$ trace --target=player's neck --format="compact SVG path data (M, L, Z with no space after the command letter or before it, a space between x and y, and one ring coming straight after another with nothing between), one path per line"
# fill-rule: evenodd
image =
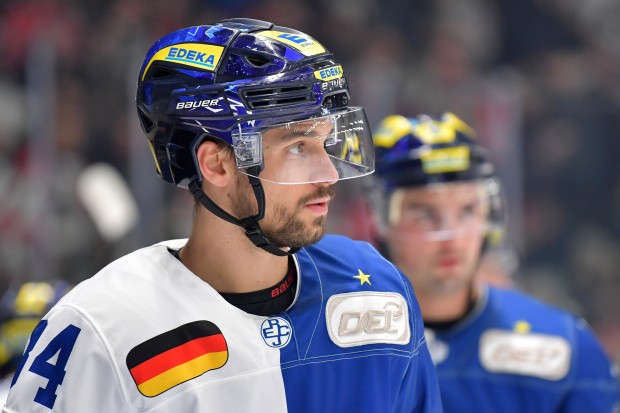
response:
M477 300L479 293L475 287L472 286L467 288L463 288L453 292L433 293L418 293L417 295L424 322L445 322L459 319L465 316L471 308L471 304Z
M219 292L239 293L256 291L272 286L283 278L288 268L288 260L286 256L282 257L273 255L253 245L245 235L243 229L214 216L209 213L197 213L189 240L180 253L181 260L185 266Z

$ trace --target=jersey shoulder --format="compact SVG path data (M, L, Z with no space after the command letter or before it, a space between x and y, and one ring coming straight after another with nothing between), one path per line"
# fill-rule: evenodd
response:
M159 324L173 326L184 320L179 320L180 314L187 314L181 310L200 300L209 299L215 309L221 300L219 295L207 284L194 275L168 252L168 244L161 243L138 250L114 261L88 280L81 283L68 293L57 305L57 309L68 308L88 319L103 332L119 332L119 320L126 320L125 325L150 325L149 320L157 319Z
M609 358L594 332L583 318L569 311L536 298L520 291L489 288L489 303L487 320L502 320L498 322L491 322L492 326L499 325L501 329L487 328L481 339L481 358L487 358L487 364L495 365L491 356L499 348L512 349L515 360L511 360L512 366L519 366L532 375L554 381L564 379L571 381L574 388L590 388L592 394L598 394L601 400L618 399L618 371ZM582 411L595 411L589 408ZM532 354L529 358L523 356ZM516 362L517 354L520 358Z
M311 293L325 308L328 326L334 323L341 327L332 327L334 337L343 334L347 335L346 339L354 340L358 336L343 326L354 325L353 320L347 324L343 320L356 314L367 314L360 317L365 321L371 315L381 314L389 316L384 326L396 326L392 322L403 322L401 326L407 333L402 335L417 349L423 339L423 326L419 305L409 281L393 264L386 259L369 243L338 235L327 235L318 243L304 248L297 253L297 259L300 267L301 291L297 305L304 303L304 298ZM320 291L320 298L311 292ZM363 326L361 322L355 326ZM404 328L405 320L408 327Z
M533 296L521 291L513 289L504 289L493 287L488 287L488 297L490 306L495 312L499 313L508 318L525 319L534 318L547 321L551 324L557 325L559 323L566 324L570 324L579 317L569 311L558 306L547 303Z
M146 285L156 282L161 282L170 277L170 273L183 267L167 250L167 244L161 243L140 249L119 258L109 264L93 276L80 283L65 296L61 302L66 304L71 303L77 304L83 302L88 302L102 298L110 298L131 294L138 300L143 294L141 289Z
M410 284L404 275L389 261L384 257L369 242L354 240L341 235L330 235L325 236L322 240L315 244L305 248L298 255L301 264L316 268L322 274L330 274L322 279L327 283L357 292L362 287L376 291L393 291L408 295L412 294L410 290Z
M539 299L520 291L500 289L489 287L489 304L488 315L496 320L500 320L499 325L522 337L539 337L548 346L553 342L561 340L570 349L573 359L580 360L585 357L590 359L593 365L595 360L599 360L601 365L608 366L601 369L607 374L610 362L601 344L585 319L567 310Z

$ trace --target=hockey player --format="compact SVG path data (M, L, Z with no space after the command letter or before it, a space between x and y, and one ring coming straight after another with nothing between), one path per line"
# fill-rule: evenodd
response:
M384 227L383 238L393 262L406 273L414 286L421 308L431 355L437 367L443 404L446 412L472 413L499 412L505 413L614 412L618 405L618 388L617 373L584 320L514 290L481 285L473 280L483 252L501 229L503 213L499 183L484 150L474 139L474 131L454 115L446 112L440 119L424 115L412 119L396 115L385 118L374 135L377 172L383 206L376 204Z
M419 308L408 280L368 244L337 236L322 236L335 181L368 175L375 169L372 139L363 109L349 106L349 93L342 68L322 45L304 33L258 20L234 19L172 32L158 40L148 52L138 78L137 110L161 179L190 190L197 201L190 239L161 242L119 259L77 287L51 311L35 329L15 377L4 413L93 412L378 412L441 412L436 373L425 343Z

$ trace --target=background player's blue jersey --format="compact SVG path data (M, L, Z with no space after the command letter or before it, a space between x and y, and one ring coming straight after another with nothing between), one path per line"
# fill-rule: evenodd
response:
M519 292L488 287L474 310L465 320L445 331L435 331L428 329L426 333L432 357L436 364L444 408L447 413L497 413L610 413L618 410L619 392L617 370L610 362L600 345L583 320L567 312L543 303Z

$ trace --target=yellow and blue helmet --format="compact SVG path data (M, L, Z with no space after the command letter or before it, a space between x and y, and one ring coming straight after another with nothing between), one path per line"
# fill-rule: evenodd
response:
M469 181L495 177L494 165L489 161L486 150L477 143L474 130L455 115L451 113L445 113L438 119L427 115L410 118L399 115L391 115L382 120L374 135L374 142L376 150L376 175L389 190L401 187L423 186L438 183L444 183L460 181Z
M477 142L475 131L453 113L446 112L439 117L420 115L414 118L397 115L390 115L381 121L373 137L376 150L376 179L381 189L379 199L372 200L383 224L387 224L390 195L397 189L423 187L433 185L477 181L481 182L488 205L488 213L485 245L498 245L503 241L506 225L505 203L501 185L497 178L494 166L490 160L486 150Z
M12 373L17 367L25 348L30 335L43 316L71 289L71 285L63 281L50 281L26 282L10 286L0 299L0 376Z

